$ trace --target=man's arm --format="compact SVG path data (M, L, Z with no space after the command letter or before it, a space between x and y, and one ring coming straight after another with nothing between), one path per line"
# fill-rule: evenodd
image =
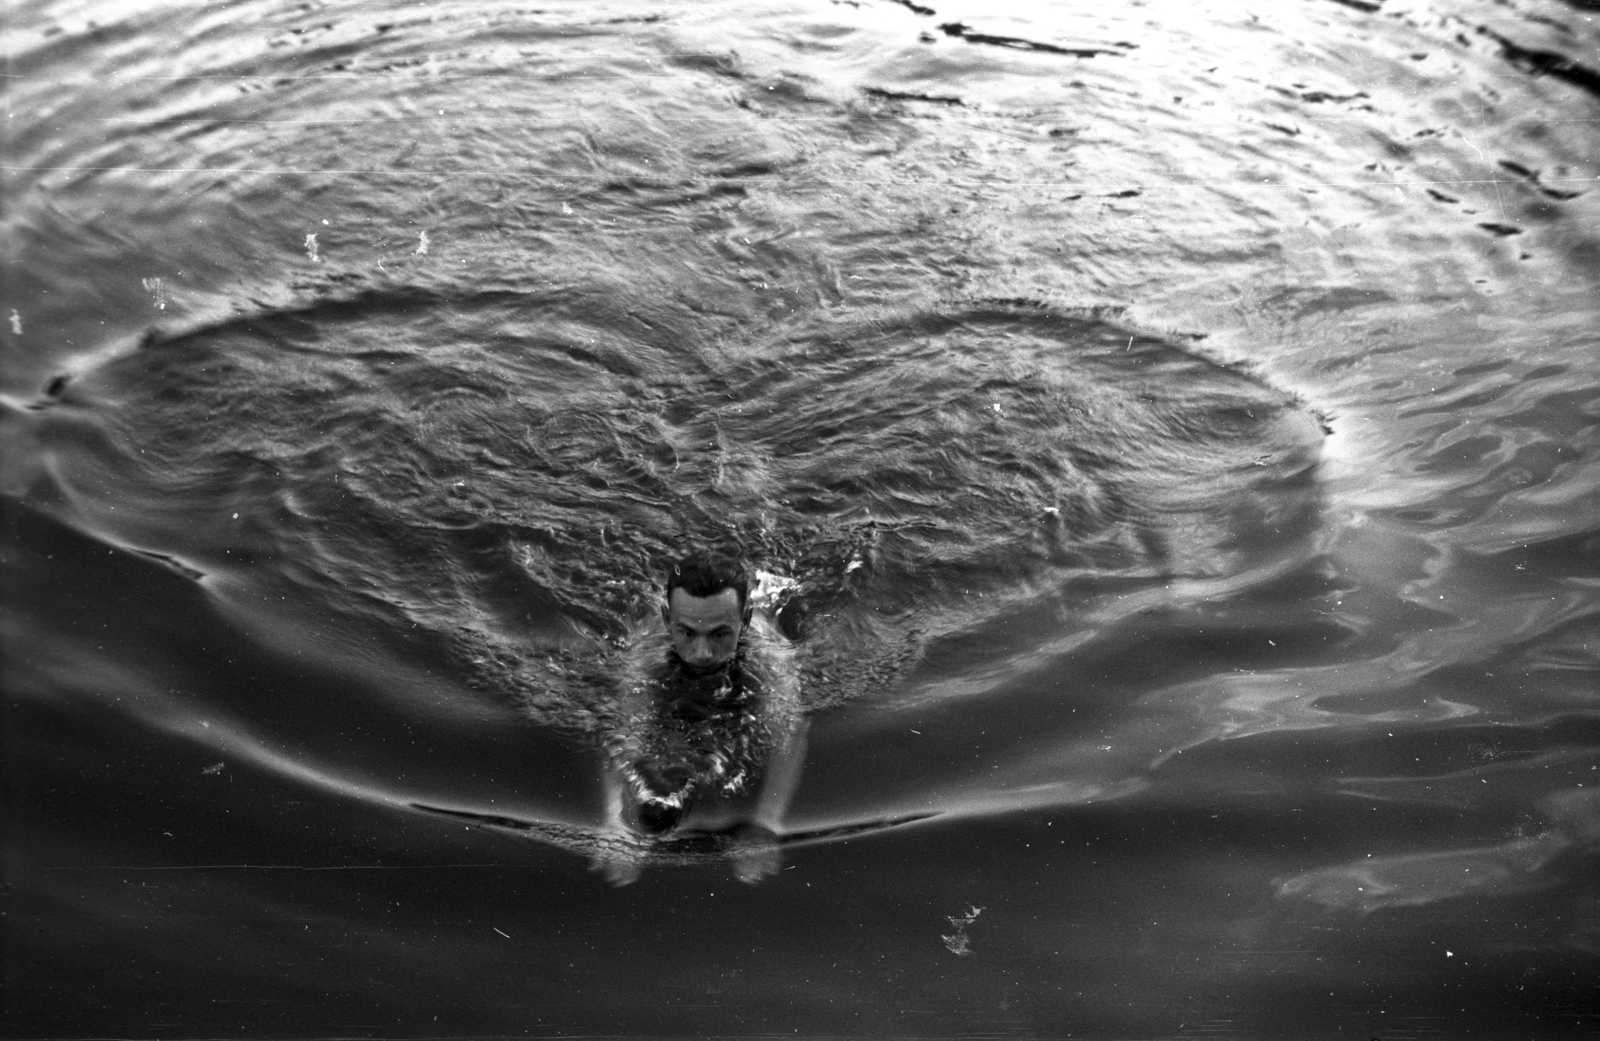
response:
M590 870L601 873L614 886L624 886L638 880L642 872L642 865L637 851L632 848L633 837L626 820L627 781L622 772L608 757L602 768L603 806L604 819L599 840L590 858Z
M782 858L778 843L778 836L790 803L798 788L805 758L809 723L804 717L797 717L792 727L774 751L765 768L756 806L749 822L739 830L734 854L735 874L740 881L752 884L777 873L781 867Z
M753 823L775 833L780 831L789 806L799 786L806 753L809 723L804 717L800 717L773 754L766 766L756 807L752 817Z

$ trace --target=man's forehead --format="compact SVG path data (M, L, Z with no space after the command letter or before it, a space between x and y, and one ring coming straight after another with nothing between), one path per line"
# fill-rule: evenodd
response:
M694 597L680 587L672 591L669 601L669 605L674 622L699 626L737 623L740 619L738 592L731 588L726 588L706 597Z

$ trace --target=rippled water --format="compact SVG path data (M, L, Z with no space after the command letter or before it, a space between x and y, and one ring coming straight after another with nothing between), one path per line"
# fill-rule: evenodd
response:
M1600 625L1600 242L1598 13L1579 0L954 5L864 0L749 5L128 3L9 4L0 437L6 517L7 1034L20 1037L737 1035L1303 1037L1589 1036L1600 1022L1593 984L1600 944ZM630 636L655 609L663 557L709 543L794 584L779 621L794 644L812 739L777 878L738 887L715 835L663 839L636 885L612 890L587 865L605 850L598 762Z

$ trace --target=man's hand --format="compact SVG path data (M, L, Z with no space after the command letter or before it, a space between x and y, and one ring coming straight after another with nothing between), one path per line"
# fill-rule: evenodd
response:
M750 823L739 828L734 837L734 867L736 879L747 884L754 884L777 873L781 869L782 857L776 833L760 824Z
M641 877L643 869L641 858L635 853L621 853L615 850L602 850L591 854L589 862L589 871L601 874L611 886L618 888L634 883Z

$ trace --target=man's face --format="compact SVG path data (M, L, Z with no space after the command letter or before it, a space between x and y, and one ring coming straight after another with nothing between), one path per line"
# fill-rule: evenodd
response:
M673 589L665 613L674 648L679 658L694 671L709 671L730 661L736 652L742 625L738 592L730 587L706 597L691 596L682 587Z

